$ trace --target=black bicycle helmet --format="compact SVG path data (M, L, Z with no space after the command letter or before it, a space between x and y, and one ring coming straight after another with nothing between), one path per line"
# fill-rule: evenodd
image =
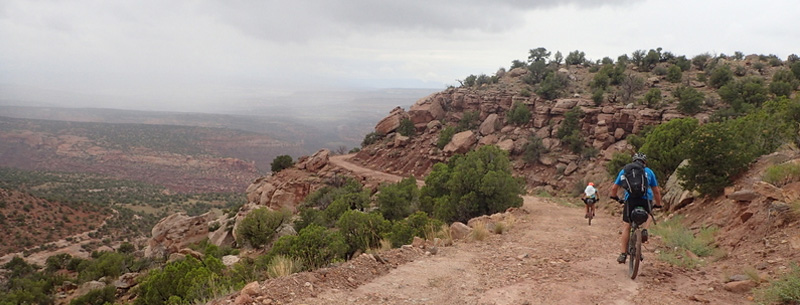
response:
M642 163L646 163L647 161L647 157L645 154L637 152L632 156L632 160L635 161L641 161Z

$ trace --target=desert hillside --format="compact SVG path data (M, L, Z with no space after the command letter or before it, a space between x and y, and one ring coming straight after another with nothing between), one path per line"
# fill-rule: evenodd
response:
M4 269L25 270L23 278L34 282L60 272L81 285L58 283L36 295L56 303L97 301L142 304L563 304L794 304L798 280L800 177L799 161L800 101L797 96L800 60L795 54L784 60L771 55L675 55L660 48L592 61L579 51L553 57L545 48L531 49L529 58L489 75L469 75L459 85L424 97L408 108L396 107L380 120L352 154L326 149L301 157L267 175L244 179L250 167L235 161L215 179L248 180L238 204L194 205L193 214L165 208L145 239L134 239L91 254L89 259L60 256L42 270L27 267L25 259L13 258ZM656 214L659 224L652 227L641 276L633 281L625 277L627 267L617 264L620 208L616 202L603 199L593 225L587 225L578 196L588 182L594 182L605 199L616 174L634 152L645 152L664 192L664 209ZM90 142L78 149L69 153L106 156L111 149ZM173 163L182 166L219 159L210 154ZM6 295L20 289L17 282L5 281ZM203 142L191 140L181 150ZM121 268L101 269L109 264Z

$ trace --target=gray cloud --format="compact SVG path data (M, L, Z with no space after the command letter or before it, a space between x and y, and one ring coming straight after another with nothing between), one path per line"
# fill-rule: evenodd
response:
M354 32L375 34L397 31L412 31L440 33L447 33L472 30L493 33L512 29L523 24L525 12L533 10L569 5L588 9L600 6L614 6L628 4L642 0L609 0L603 1L581 0L564 1L554 0L537 1L511 0L486 1L476 0L459 1L455 0L441 1L412 0L406 1L342 0L317 0L311 1L280 2L276 1L230 1L223 4L215 3L209 4L210 9L219 19L238 28L244 32L264 39L282 42L305 42L316 37L341 36Z

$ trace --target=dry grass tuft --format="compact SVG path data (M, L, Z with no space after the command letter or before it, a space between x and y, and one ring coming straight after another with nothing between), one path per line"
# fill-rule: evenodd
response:
M482 241L486 239L489 235L489 231L486 226L484 222L478 222L470 233L468 237L469 240L476 241Z
M302 269L302 263L298 260L290 257L279 255L273 258L270 262L267 267L267 273L270 278L276 278L286 276L298 272Z

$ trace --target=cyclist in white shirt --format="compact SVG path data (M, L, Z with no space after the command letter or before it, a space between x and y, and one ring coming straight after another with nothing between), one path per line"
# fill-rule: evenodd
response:
M595 204L593 204L597 202L597 191L595 187L593 182L589 182L584 191L582 198L584 202L586 207L586 211L585 218L589 218L590 212L593 218L595 214Z

